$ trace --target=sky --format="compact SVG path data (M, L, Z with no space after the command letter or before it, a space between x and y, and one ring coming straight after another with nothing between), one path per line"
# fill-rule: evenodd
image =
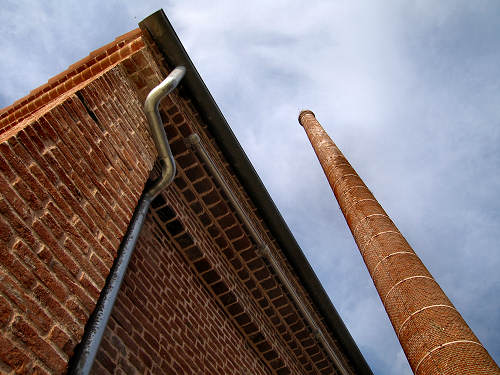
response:
M411 374L411 370L317 159L297 118L301 109L310 108L388 213L494 359L500 362L500 201L498 197L500 183L500 1L432 1L233 1L16 1L4 0L0 17L1 48L0 71L0 108L11 104L92 51L137 26L138 22L162 7L202 77L236 135L366 359L375 374Z

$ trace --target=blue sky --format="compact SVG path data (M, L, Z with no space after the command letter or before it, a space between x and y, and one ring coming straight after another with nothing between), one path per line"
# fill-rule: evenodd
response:
M500 182L500 1L424 1L256 1L252 2L224 1L141 2L127 1L4 2L1 14L0 107L5 107L100 46L136 27L138 22L159 8L163 8L204 80L294 234L375 374L411 374L410 370L364 264L297 117L300 109L311 109L398 226L497 363L500 356L500 201L498 197Z

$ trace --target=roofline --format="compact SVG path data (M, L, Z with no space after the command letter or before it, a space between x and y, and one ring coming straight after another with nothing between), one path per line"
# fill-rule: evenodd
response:
M325 322L334 333L337 339L355 368L360 375L373 375L371 370L317 277L263 184L203 81L162 9L161 9L139 22L141 29L148 31L169 65L174 66L182 65L186 67L187 71L182 83L183 89L187 91L203 119L214 136L225 157L234 168L235 173L242 182L276 240L318 309L325 318Z
M18 131L21 123L31 122L34 116L39 116L44 113L59 99L64 95L70 92L80 85L94 79L118 64L143 47L144 45L141 39L141 30L138 28L118 37L113 41L93 51L86 57L78 61L62 72L51 78L44 84L34 89L27 95L17 100L12 104L0 110L0 140Z

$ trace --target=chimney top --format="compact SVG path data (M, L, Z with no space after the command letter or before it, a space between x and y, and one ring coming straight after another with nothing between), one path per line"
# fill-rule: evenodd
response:
M311 116L315 117L315 115L311 110L305 109L307 110L302 110L299 115L298 118L299 123L303 126L302 121L302 117L308 114L313 115Z

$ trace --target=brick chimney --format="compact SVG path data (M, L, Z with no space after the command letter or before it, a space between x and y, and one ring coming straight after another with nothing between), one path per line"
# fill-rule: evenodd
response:
M489 354L479 341L416 254L355 171L316 119L313 112L307 110L300 112L299 121L304 128L318 158L356 242L412 369L416 375L445 374L500 374L500 370Z

